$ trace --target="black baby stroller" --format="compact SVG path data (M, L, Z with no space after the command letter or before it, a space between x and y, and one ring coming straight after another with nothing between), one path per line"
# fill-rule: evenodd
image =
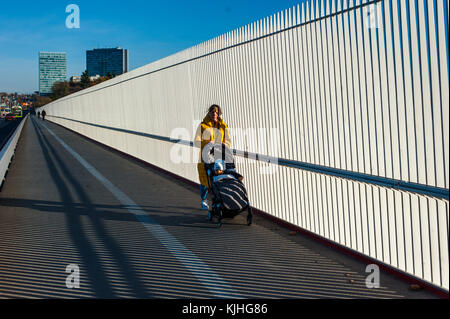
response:
M222 219L227 218L231 219L235 217L239 214L247 210L247 224L249 227L252 223L252 210L248 198L247 192L244 185L240 180L233 178L232 174L235 174L235 165L233 155L231 150L223 144L208 144L205 148L202 157L206 172L208 176L209 188L213 195L212 204L208 214L208 219L211 221L216 218L218 227L222 227ZM214 176L214 165L217 160L223 160L225 174L221 175L220 180L216 179L218 176Z

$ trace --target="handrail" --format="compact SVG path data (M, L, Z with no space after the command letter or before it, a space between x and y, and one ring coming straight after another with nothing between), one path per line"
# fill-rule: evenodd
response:
M330 176L352 180L359 182L395 189L412 193L424 195L442 199L449 200L449 190L444 188L437 187L410 182L384 177L330 167L322 165L314 164L293 160L270 156L234 149L232 149L233 155L269 163L313 172ZM194 147L194 142L180 139L175 139L168 137L147 133L118 128L76 120L63 117L46 115L50 117L58 118L96 127L117 131L173 143L178 143L189 146Z

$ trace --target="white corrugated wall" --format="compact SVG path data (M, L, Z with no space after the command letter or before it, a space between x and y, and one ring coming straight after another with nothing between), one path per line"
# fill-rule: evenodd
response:
M298 6L266 18L52 103L45 107L51 120L96 140L198 183L195 148L187 145L176 146L191 152L191 163L179 163L171 160L174 143L163 140L171 137L191 141L197 125L203 118L209 105L217 103L223 107L225 120L231 128L233 148L318 167L342 170L342 176L289 166L238 157L238 168L243 174L254 207L448 290L449 286L448 242L449 210L449 99L448 0L412 1L351 1L302 1ZM419 184L427 189L445 191L448 198L429 195L408 189L402 191L353 177L354 172L377 176L384 180ZM175 128L184 128L185 135L172 136ZM268 166L274 168L274 174L263 174ZM132 132L147 133L153 136L138 136ZM270 143L274 136L277 144Z

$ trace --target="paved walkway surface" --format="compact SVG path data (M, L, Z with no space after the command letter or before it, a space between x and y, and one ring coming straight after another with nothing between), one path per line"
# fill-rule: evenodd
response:
M253 226L245 226L245 215L226 221L220 230L206 220L206 214L199 209L199 195L197 190L84 138L57 125L31 116L25 124L8 176L0 196L0 298L286 298L436 298L425 291L415 292L408 290L409 285L386 274L381 274L381 288L371 290L365 286L365 265L351 259L300 235L291 236L289 231L255 215ZM71 289L66 286L66 266L76 264L80 271L80 287Z

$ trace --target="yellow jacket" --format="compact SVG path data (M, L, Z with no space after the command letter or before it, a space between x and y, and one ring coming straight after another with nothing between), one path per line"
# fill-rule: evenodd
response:
M199 179L201 184L208 187L208 180L207 175L201 160L201 156L204 148L207 144L211 142L215 143L224 144L228 146L226 147L231 147L231 142L230 138L229 129L226 123L220 117L218 122L214 123L210 118L207 114L199 126L197 130L194 142L195 146L200 148L200 154L198 166Z

